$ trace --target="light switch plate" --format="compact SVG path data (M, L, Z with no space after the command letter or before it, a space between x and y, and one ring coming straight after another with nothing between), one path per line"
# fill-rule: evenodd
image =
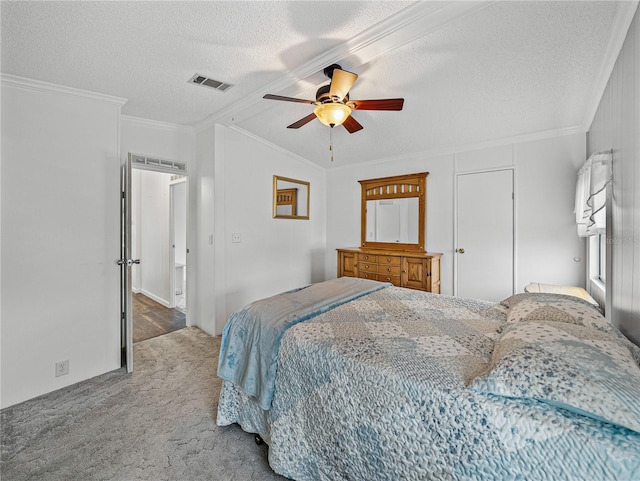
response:
M241 243L241 234L239 233L233 233L232 236L232 242L235 243Z

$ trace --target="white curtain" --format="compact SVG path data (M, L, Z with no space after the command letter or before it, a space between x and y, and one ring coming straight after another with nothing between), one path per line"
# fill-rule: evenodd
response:
M612 173L612 151L594 153L589 157L578 173L576 192L575 212L578 231L578 235L584 237L599 234L604 234L606 230L606 212L605 208L607 196L607 187L611 181Z

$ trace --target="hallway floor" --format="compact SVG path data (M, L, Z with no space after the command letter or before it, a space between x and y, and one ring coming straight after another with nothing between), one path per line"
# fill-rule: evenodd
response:
M134 343L172 332L186 327L186 317L184 313L177 309L168 308L140 293L133 293L132 297L133 299L132 307L133 315L133 341Z

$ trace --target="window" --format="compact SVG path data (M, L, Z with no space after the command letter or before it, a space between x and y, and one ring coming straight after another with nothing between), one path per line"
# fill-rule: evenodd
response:
M605 233L594 235L589 237L587 243L588 269L588 275L587 284L596 285L599 289L604 290L606 282L606 267L607 237Z
M575 210L578 235L582 237L588 237L587 247L588 261L588 268L587 285L590 291L593 289L600 290L603 298L606 281L606 254L607 250L606 227L606 216L607 188L611 180L611 168L613 151L609 150L592 154L578 172L576 188L576 199Z

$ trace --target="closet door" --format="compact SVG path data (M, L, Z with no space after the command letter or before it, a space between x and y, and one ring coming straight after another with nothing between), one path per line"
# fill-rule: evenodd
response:
M457 239L455 259L456 267L456 295L495 301L501 300L513 294L514 288L514 220L513 169L506 169L457 175L457 222L456 227Z

